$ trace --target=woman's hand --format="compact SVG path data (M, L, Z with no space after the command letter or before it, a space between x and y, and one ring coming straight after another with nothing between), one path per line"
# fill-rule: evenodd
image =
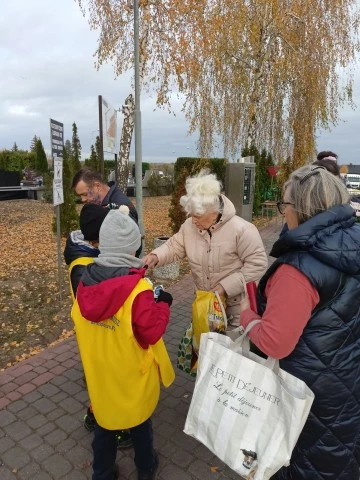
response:
M143 258L144 265L146 265L150 268L152 268L156 266L159 260L156 254L152 253L150 253Z
M239 303L240 307L240 312L242 312L248 309L250 309L250 303L247 295L244 295L242 299L241 299Z
M220 296L225 297L227 296L225 291L221 284L217 284L219 285L216 285L212 291L214 292L217 291Z

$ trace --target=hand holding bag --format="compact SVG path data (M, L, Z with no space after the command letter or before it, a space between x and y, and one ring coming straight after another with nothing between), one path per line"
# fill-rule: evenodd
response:
M244 333L234 342L229 337L215 333L206 333L201 335L198 368L194 392L184 428L184 432L199 440L232 469L246 479L261 480L269 480L281 467L289 464L291 454L307 418L313 401L314 395L304 382L280 369L278 361L270 358L266 360L251 352L247 333L259 320L255 320L249 324Z

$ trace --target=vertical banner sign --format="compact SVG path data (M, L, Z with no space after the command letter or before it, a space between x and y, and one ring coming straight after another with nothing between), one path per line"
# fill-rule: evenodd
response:
M117 112L102 96L102 120L103 142L103 150L109 153L116 154L117 128Z
M53 188L53 204L55 208L57 231L57 247L58 269L59 297L62 302L62 275L61 240L60 217L60 205L64 203L63 186L63 179L62 175L63 167L63 160L64 130L63 123L50 119L50 129L51 151L53 162L54 171Z
M57 121L50 118L50 132L51 146L51 150L52 158L57 157L62 157L63 155L64 136L64 132L63 123Z

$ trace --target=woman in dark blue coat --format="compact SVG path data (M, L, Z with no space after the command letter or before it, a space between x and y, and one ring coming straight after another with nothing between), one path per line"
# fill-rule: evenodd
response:
M342 181L322 167L310 165L301 168L294 172L284 186L284 198L279 206L286 219L289 229L274 245L271 254L277 259L260 281L258 289L258 314L250 310L247 299L242 302L241 324L245 328L251 320L261 317L262 321L250 331L250 340L265 354L280 359L280 367L304 381L316 395L309 416L292 455L290 466L282 468L271 480L358 480L360 460L360 225L355 222L354 211L348 202L348 193Z

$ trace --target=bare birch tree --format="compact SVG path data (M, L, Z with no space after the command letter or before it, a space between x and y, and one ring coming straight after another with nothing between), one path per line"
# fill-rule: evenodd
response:
M122 112L124 116L122 131L121 135L120 144L119 154L117 166L117 173L118 185L121 190L126 194L127 188L127 183L129 172L129 159L131 143L134 127L134 118L135 104L133 95L129 94L124 103L122 107Z

